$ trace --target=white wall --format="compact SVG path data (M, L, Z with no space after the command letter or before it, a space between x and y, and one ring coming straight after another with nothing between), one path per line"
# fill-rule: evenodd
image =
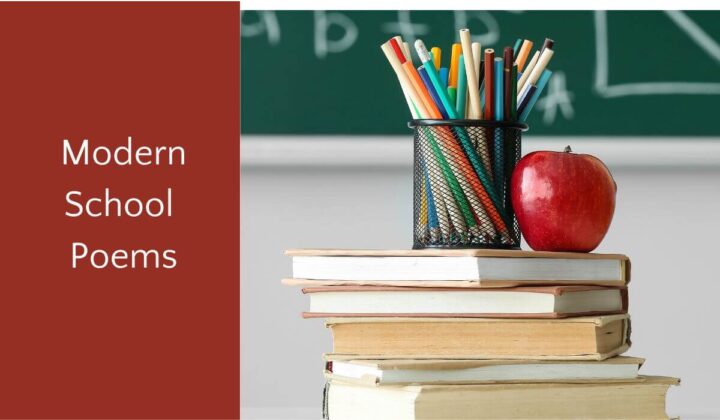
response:
M383 140L385 159L379 164L363 165L363 153L369 143L357 139L354 151L340 149L328 154L338 160L347 159L343 166L332 166L306 149L295 151L286 143L267 143L274 139L242 138L241 143L241 308L241 391L243 419L319 419L323 381L321 354L331 350L331 339L321 320L302 320L300 314L308 303L297 288L280 286L280 279L291 274L290 259L282 254L284 249L297 247L404 248L411 247L412 180L411 155L397 150L408 150L409 141ZM628 354L648 359L641 372L682 377L682 385L669 392L668 413L686 418L720 418L718 345L720 338L720 276L717 269L717 237L720 233L720 155L716 146L704 143L663 143L671 140L648 141L634 153L614 139L609 141L596 140L592 151L609 164L619 187L614 224L598 252L626 253L633 261L633 278L630 289L630 310L633 320L632 347ZM525 148L558 147L553 141L540 140ZM578 141L572 141L576 152L586 148Z

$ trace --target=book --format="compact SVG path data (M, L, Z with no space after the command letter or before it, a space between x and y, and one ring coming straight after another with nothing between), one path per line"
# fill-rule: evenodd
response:
M326 388L326 406L324 410L330 420L394 420L441 419L465 420L490 419L527 419L531 418L564 419L592 418L597 419L668 419L665 409L665 397L670 386L679 384L679 379L666 377L641 376L632 380L619 382L551 383L533 383L458 385L370 386L332 380Z
M584 315L617 314L627 312L627 289L595 286L564 286L497 288L420 288L381 286L332 286L302 289L304 293L310 296L310 311L303 314L305 318L323 317L476 317L559 318Z
M622 353L630 347L630 324L628 315L609 315L597 317L582 317L558 319L449 318L387 318L365 317L328 318L325 323L333 335L333 353L355 355L361 355L365 358L448 358L457 359L470 358L505 359L575 359L602 360Z
M446 360L418 359L357 359L351 356L341 356L330 354L325 356L326 363L325 374L327 379L372 385L447 384L465 384L495 382L566 382L570 381L605 380L617 381L635 379L645 359L620 356L607 359L603 361L503 360L453 359Z
M629 280L630 262L625 255L607 254L547 252L537 252L513 250L473 249L442 250L438 249L412 250L341 250L297 249L285 251L293 259L293 278L283 280L284 284L309 286L352 285L377 285L431 287L509 287L525 285L569 285L576 284L610 286L625 286Z
M423 384L464 384L494 382L516 382L521 383L558 381L565 382L595 380L607 380L614 381L634 379L638 377L638 371L644 362L641 358L618 356L601 361L535 360L429 359L358 359L352 356L328 354L325 358L325 374L328 379L372 385Z

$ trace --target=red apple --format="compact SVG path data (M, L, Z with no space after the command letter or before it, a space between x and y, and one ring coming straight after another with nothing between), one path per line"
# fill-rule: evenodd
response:
M614 212L617 186L610 172L604 163L592 155L571 153L569 145L564 152L540 151L528 154L518 162L511 178L511 197L514 210L522 233L530 247L539 251L557 251L590 252L598 246L608 231Z

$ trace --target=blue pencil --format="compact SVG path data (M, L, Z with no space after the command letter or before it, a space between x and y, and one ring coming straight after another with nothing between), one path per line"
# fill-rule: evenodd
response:
M496 121L502 121L504 117L503 116L503 106L504 88L503 65L503 58L496 58L494 65L494 81L495 85L494 90L494 111L495 115L494 116Z
M443 119L448 119L449 117L445 110L439 97L433 86L429 76L426 70L423 65L417 69L422 81L439 110L441 114Z
M522 122L526 121L529 114L532 109L537 101L547 83L552 75L552 71L545 69L541 75L538 81L536 90L533 94L528 103L520 114L520 121Z
M494 159L493 169L496 192L501 196L503 195L504 183L505 178L504 169L504 153L503 130L497 128L494 132L494 146L493 161ZM499 57L495 59L494 68L494 81L495 85L494 90L494 100L495 104L494 109L496 121L503 121L504 117L504 70L503 72L504 63L504 59Z
M428 212L428 222L430 229L438 228L439 224L435 206L433 197L430 186L429 179L426 168L424 168L425 188L427 196Z
M522 113L527 106L529 102L537 88L535 85L527 84L526 88L522 92L520 99L518 103L517 110L518 114L522 114Z
M449 71L447 67L441 67L439 71L439 76L443 86L447 88L448 83Z

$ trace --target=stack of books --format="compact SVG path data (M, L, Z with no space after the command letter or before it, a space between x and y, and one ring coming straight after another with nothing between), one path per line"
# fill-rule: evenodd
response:
M669 386L680 383L676 378L638 375L644 359L621 356L630 346L627 284L630 277L630 262L624 255L533 252L510 250L435 250L287 250L293 260L293 278L283 279L284 284L301 286L310 299L310 309L303 317L323 317L333 337L333 352L325 356L325 375L327 379L323 409L324 419L343 420L590 418L665 418L665 396Z

